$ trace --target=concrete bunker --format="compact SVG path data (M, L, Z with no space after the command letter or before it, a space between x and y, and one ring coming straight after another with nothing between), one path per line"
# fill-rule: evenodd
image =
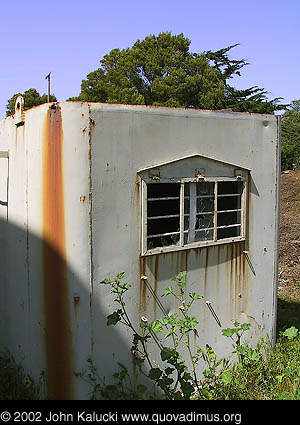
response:
M2 347L7 347L17 359L22 359L25 368L36 377L45 370L51 398L88 398L89 387L73 373L87 368L87 358L92 359L100 374L108 381L116 369L117 360L124 363L135 376L130 354L131 336L126 329L106 327L106 318L114 309L114 299L101 281L123 271L132 286L127 303L132 320L138 323L142 315L150 320L160 317L160 296L177 273L187 270L187 291L194 291L204 296L204 306L194 312L199 321L198 345L210 344L219 356L226 356L232 346L221 337L220 328L205 303L210 301L223 327L229 327L232 320L252 323L251 338L254 345L265 332L275 339L278 238L280 151L280 130L279 117L266 115L76 102L45 104L23 112L23 100L19 98L15 114L0 121L0 218L1 280L0 331ZM171 313L179 310L176 301L164 300L163 308ZM155 347L150 347L153 357L159 356Z

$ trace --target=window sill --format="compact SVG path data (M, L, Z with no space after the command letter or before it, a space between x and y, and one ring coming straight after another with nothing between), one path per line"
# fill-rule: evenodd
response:
M230 238L222 239L218 241L206 241L190 243L190 244L182 246L175 246L175 245L163 247L156 248L149 250L144 253L141 254L142 257L154 255L180 251L198 248L203 248L213 246L217 246L225 244L233 243L238 242L245 241L245 237L232 237L234 238Z

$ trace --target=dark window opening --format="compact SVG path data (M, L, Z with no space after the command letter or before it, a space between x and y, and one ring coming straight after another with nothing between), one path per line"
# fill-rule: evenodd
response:
M243 190L243 182L218 182L217 209L217 239L221 239L240 236L241 234L242 215L241 212L241 201Z
M148 184L147 189L147 249L178 244L180 231L180 184L174 183L156 183L152 184Z

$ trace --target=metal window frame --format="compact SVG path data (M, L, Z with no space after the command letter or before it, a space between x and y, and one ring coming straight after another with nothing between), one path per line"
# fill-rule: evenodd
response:
M9 172L10 168L9 165L9 151L0 151L0 159L7 159L8 163L7 164L7 169L6 188L6 201L0 200L0 206L2 206L6 208L6 221L8 221L8 206L9 188Z
M210 177L199 180L198 178L161 178L154 180L151 178L141 178L141 252L141 256L145 256L190 249L243 241L246 239L247 195L247 178L243 177L235 178L237 177ZM178 232L163 233L155 235L149 235L149 237L156 237L173 234L179 234L179 244L155 248L147 250L147 219L147 184L152 184L171 183L180 183L180 214L161 216L166 219L172 216L179 216L180 228ZM195 212L196 199L202 197L206 197L205 195L201 196L196 195L196 190L193 192L195 196L190 197L190 203L189 214L184 214L184 199L189 197L184 197L184 187L185 183L202 183L214 183L214 194L209 196L214 198L214 211L208 212L204 212L204 214L213 214L213 239L213 240L192 242L184 244L184 234L189 231L184 229L184 217L189 215L193 223L193 217L198 215L196 210ZM241 197L241 207L234 210L217 210L217 201L218 197L231 196L239 196L239 194L224 194L218 196L218 182L243 182ZM241 223L239 223L223 226L217 226L217 217L219 213L230 212L241 212ZM221 228L237 227L241 225L241 232L239 236L221 239L217 240L217 230ZM151 198L152 201L166 199L164 198ZM161 218L159 216L148 219ZM203 230L197 229L196 232ZM179 197L170 197L174 199Z

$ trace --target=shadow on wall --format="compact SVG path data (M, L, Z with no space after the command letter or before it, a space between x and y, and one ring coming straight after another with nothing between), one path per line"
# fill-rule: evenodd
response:
M111 359L111 369L116 370L119 357L130 356L129 347L121 340L116 328L109 327L109 337L117 342L119 350L113 359L109 344L102 343L100 351L94 352L94 339L102 338L97 333L97 325L100 320L99 328L103 328L106 321L106 317L92 295L93 291L89 281L83 282L67 262L52 246L35 235L16 225L0 219L0 346L8 348L17 361L21 361L27 371L37 379L41 373L45 371L48 392L50 399L72 399L87 398L91 390L90 386L74 374L88 368L88 358L92 358L99 367L99 374L106 374L108 370L101 370L102 356ZM97 323L92 322L95 316Z

